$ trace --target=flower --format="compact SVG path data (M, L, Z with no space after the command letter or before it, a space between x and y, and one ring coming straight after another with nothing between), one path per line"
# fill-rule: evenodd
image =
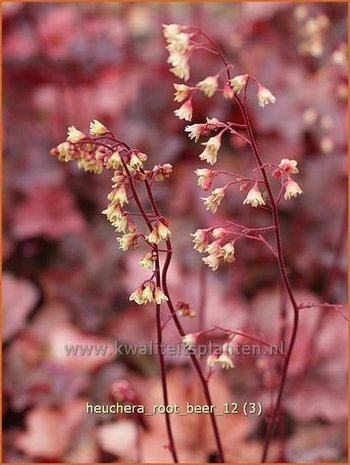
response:
M188 57L185 55L180 55L177 61L177 64L172 66L174 67L169 70L174 74L174 75L186 81L189 79L190 74L188 61Z
M118 232L125 232L126 229L128 225L128 219L126 215L122 214L123 215L117 216L112 222L112 224L115 228L117 233Z
M174 98L174 101L181 102L187 98L188 98L192 90L192 88L184 84L179 84L175 83L174 86L175 90L176 90Z
M119 247L124 251L128 250L130 247L137 248L138 246L137 240L138 236L135 232L131 232L131 233L124 234L121 238L117 238L118 244L119 242Z
M204 124L195 124L187 126L186 125L185 132L189 132L189 134L188 135L190 139L195 139L195 142L197 142L199 138L202 134L203 130L204 129L206 125Z
M183 119L187 121L191 121L192 117L193 109L191 101L191 99L189 99L178 109L174 111L174 113L179 119Z
M68 142L75 143L79 142L85 139L86 137L86 135L73 126L70 126L67 131L68 136L67 139Z
M299 185L293 180L290 178L288 178L288 181L286 185L286 190L284 196L285 199L287 200L293 197L297 197L297 195L301 195L303 192Z
M91 122L90 123L90 135L95 136L100 136L110 132L104 125L97 120L96 119Z
M225 188L216 188L209 197L205 198L202 198L206 207L206 210L211 210L213 214L214 213L216 212L225 194Z
M158 225L158 233L159 237L161 240L165 240L169 238L171 236L171 232L169 228L161 222L159 222Z
M224 228L214 228L212 231L212 236L216 239L221 239L225 237L228 233L228 231Z
M218 88L218 81L217 76L210 76L197 83L196 86L208 97L212 97L215 93Z
M57 154L57 157L60 161L67 162L73 159L70 151L71 144L67 141L58 145L55 153Z
M178 314L184 317L194 318L196 314L194 310L191 308L189 304L181 301L179 301L176 305L176 307L175 307Z
M155 258L152 253L146 253L142 258L139 263L144 267L149 269L153 270L155 261Z
M145 238L151 243L153 243L158 244L160 241L168 239L169 236L170 238L171 233L170 229L165 225L163 223L159 222L153 229L149 235Z
M207 169L198 169L194 171L196 175L199 176L197 183L204 191L206 191L210 189L212 180L215 173L214 171Z
M156 287L154 291L154 302L159 305L160 304L165 301L168 301L168 297L164 294L160 288Z
M234 368L234 365L231 359L226 353L222 353L218 358L217 361L221 366L222 368L227 370L231 368Z
M205 251L208 245L208 230L202 229L198 229L195 233L190 235L193 237L194 249L201 253Z
M206 252L211 255L215 255L219 258L221 258L223 254L223 253L222 249L220 245L220 241L214 241L207 247Z
M163 29L163 34L167 42L171 42L181 31L182 27L176 24L167 24L169 25L164 24L162 25Z
M209 255L208 256L203 258L202 261L214 271L216 271L220 263L220 259L223 255L223 250L221 246L219 245L220 241L220 240L216 241L215 241L209 245L206 249L206 251Z
M223 88L223 97L226 99L232 99L234 95L234 91L233 90L228 83L225 83L225 84Z
M168 164L159 165L155 165L152 172L153 172L154 179L157 181L162 181L166 178L169 177L172 171L172 165L167 163Z
M259 189L256 183L249 191L245 200L243 201L243 205L248 204L252 205L251 206L256 208L260 205L265 205L265 202Z
M106 169L113 169L115 170L123 166L122 160L119 152L117 151L115 151L110 157L107 162L106 165Z
M168 300L167 296L162 292L160 288L156 287L152 281L148 281L147 283L138 288L130 295L129 300L134 301L139 305L147 304L148 303L153 302L157 304L161 304L164 301Z
M129 297L130 302L131 301L135 301L138 305L142 305L146 303L144 300L143 293L143 289L142 287L138 287Z
M229 83L235 93L239 94L240 92L246 84L248 77L249 77L248 74L244 74L246 75L239 75L229 80Z
M194 348L197 342L199 335L198 333L190 333L182 337L182 341L186 348L186 349L190 350L190 349Z
M133 171L139 171L143 166L143 161L140 157L139 155L134 152L132 152L129 164ZM146 158L147 160L147 155Z
M217 270L220 263L220 259L217 255L213 254L211 254L206 257L203 257L202 260L208 267L212 269L212 271L216 271Z
M280 163L279 164L279 168L287 173L294 174L300 173L297 167L297 162L296 160L282 159Z
M125 203L129 203L128 200L125 187L124 184L120 184L118 188L113 190L109 195L109 199L114 203L122 207Z
M207 161L210 165L214 165L216 163L218 150L220 149L221 143L221 137L222 136L219 135L212 137L206 142L201 145L205 145L205 150L199 155L199 159Z
M264 108L265 106L266 105L270 103L275 103L276 99L273 95L270 90L258 84L258 91L257 96L259 105Z
M179 32L170 39L167 40L168 46L167 44L166 49L170 52L170 56L175 53L179 53L183 54L187 52L189 45L190 35L184 32Z
M228 263L232 263L235 261L234 252L235 252L234 245L230 242L226 244L222 247L222 249L224 254L223 257L224 261Z
M144 285L142 293L142 297L144 301L144 303L152 302L154 299L154 283L151 281L149 281Z

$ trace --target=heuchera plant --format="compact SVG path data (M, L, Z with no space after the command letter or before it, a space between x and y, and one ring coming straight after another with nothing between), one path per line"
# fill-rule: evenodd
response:
M194 97L201 93L210 98L218 93L238 107L241 115L241 122L223 122L214 117L208 117L205 122L186 126L185 131L197 143L201 137L207 138L202 144L204 148L198 158L208 164L209 168L201 167L194 172L198 175L198 185L206 192L212 188L213 180L224 179L222 187L216 187L207 197L203 197L205 208L215 214L230 189L237 189L245 208L264 208L272 223L265 227L246 226L231 219L212 228L199 229L192 234L195 251L207 254L202 260L213 271L217 270L221 262L234 263L237 244L243 239L258 241L272 253L279 268L282 286L293 308L293 322L290 340L284 355L276 401L271 415L268 419L266 436L263 449L262 462L266 461L269 447L278 419L291 356L297 336L300 309L305 307L296 301L288 275L284 257L278 208L280 202L298 197L303 191L294 178L299 172L296 160L282 159L278 165L263 161L256 143L246 105L249 83L255 84L258 104L262 107L276 102L275 96L254 77L248 74L231 76L232 67L216 43L199 28L172 24L163 26L172 73L187 83L190 78L190 58L195 51L202 50L216 55L222 60L223 69L215 75L206 77L194 85L176 83L174 100L182 105L174 112L181 120L192 121ZM122 250L142 248L139 265L149 270L150 276L131 293L129 299L139 305L153 304L155 308L155 323L157 331L157 344L161 347L163 339L163 332L169 320L173 321L186 348L193 349L203 335L216 331L221 332L226 339L221 351L211 354L207 359L207 374L203 369L194 350L188 353L201 383L206 403L212 405L208 382L216 366L225 369L233 368L232 352L237 336L243 336L264 345L270 345L252 335L228 328L215 327L186 335L180 318L195 318L195 312L187 302L173 303L167 286L167 275L172 256L171 231L168 220L160 212L152 189L154 183L162 181L170 176L172 169L170 164L156 165L151 169L146 169L147 155L118 138L99 121L95 120L90 124L89 134L85 134L73 126L69 127L67 140L50 152L62 162L76 161L79 168L99 174L106 170L110 171L112 187L108 197L109 204L103 212L118 234L117 242ZM254 165L249 175L214 169L223 138L232 134L242 139L251 149ZM169 413L165 413L168 447L175 463L179 461ZM169 404L165 362L163 352L158 350L164 406ZM218 462L226 462L215 415L212 411L210 417L217 448ZM160 305L167 305L170 317L165 323L161 321ZM146 203L141 200L140 189L144 189L147 197Z

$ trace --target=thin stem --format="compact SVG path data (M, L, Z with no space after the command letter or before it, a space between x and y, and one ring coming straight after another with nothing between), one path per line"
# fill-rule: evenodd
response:
M258 150L249 118L246 110L237 95L234 96L238 104L243 117L248 129L248 135L252 143L251 146L257 163L261 170L271 207L273 222L275 228L274 232L277 255L277 259L281 277L283 283L293 309L293 323L291 336L286 356L282 370L281 379L278 391L276 403L273 412L272 417L267 430L262 458L262 463L266 462L268 451L280 409L288 372L289 365L295 344L299 323L299 316L298 305L296 301L287 274L282 245L278 209L271 188L266 171L264 167Z
M172 455L174 463L178 463L178 459L171 426L170 415L167 410L168 404L169 406L165 363L162 348L162 330L160 312L160 305L156 304L156 317L157 337L158 353L160 368L163 399L165 410L165 416L166 426L169 443L169 449ZM143 207L136 191L132 177L124 160L122 159L123 166L128 176L132 192L136 203L150 231L152 231L152 225ZM159 257L157 245L154 248L157 257L155 265L156 270L156 279L157 287L160 287L161 283Z
M273 221L275 228L274 232L277 255L277 259L281 277L285 289L293 308L293 326L290 341L285 360L282 370L281 379L278 391L276 403L273 412L271 421L268 427L263 451L262 460L263 464L266 460L268 451L281 405L282 398L287 377L288 370L291 357L295 344L299 322L299 315L298 306L296 301L287 275L286 268L282 246L278 209L274 197L266 171L258 150L250 120L244 104L241 101L237 94L234 94L234 98L239 108L246 126L251 148L258 166L262 174L270 203ZM203 36L214 46L226 67L228 79L231 79L231 75L229 65L222 51L213 40L204 33L200 31Z
M175 446L171 425L170 419L170 415L167 411L167 407L169 404L166 374L166 370L164 356L162 349L162 344L163 340L162 333L163 331L161 321L160 306L158 303L156 306L156 317L157 337L158 353L160 366L161 378L163 394L163 398L165 409L165 417L168 436L169 442L169 448L175 463L178 463L178 458ZM156 275L156 279L157 287L160 287L161 283L160 272L158 271ZM157 254L157 258L156 265L159 270L159 259Z
M171 252L166 257L165 263L163 268L162 279L162 287L164 292L168 298L167 304L170 311L173 315L173 320L181 337L185 336L185 332L177 316L173 305L171 299L168 289L167 284L167 273L171 260ZM207 405L213 405L207 381L203 373L199 362L197 358L194 354L190 353L190 357L196 371L198 375L203 388L204 395ZM218 450L219 461L222 463L225 463L224 454L220 436L214 412L210 412L210 418L216 442ZM169 240L166 241L169 251L171 247L171 244Z
M164 292L168 299L167 304L171 315L177 329L181 337L185 336L185 332L178 318L170 296L167 284L167 274L172 255L172 246L170 240L166 240L167 253L163 269L161 280L163 292ZM213 405L207 381L203 373L200 363L195 354L189 353L190 357L202 385L204 395L207 405ZM225 462L223 449L219 432L214 412L210 412L210 418L218 451L219 460L223 463ZM145 185L151 205L155 214L161 215L157 206L151 189L148 180L145 180Z

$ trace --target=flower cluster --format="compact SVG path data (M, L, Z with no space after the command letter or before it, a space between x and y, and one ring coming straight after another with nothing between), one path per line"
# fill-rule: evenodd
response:
M257 95L257 99L260 106L264 108L267 104L271 103L275 103L276 99L274 95L272 94L270 90L263 86L257 81L258 90ZM229 80L229 83L232 88L234 93L239 94L241 90L245 88L250 77L252 77L247 74L243 75L239 75ZM252 79L256 80L255 78Z
M212 354L207 357L207 366L211 369L216 366L220 366L221 368L226 370L234 368L234 364L231 358L231 354L229 350L227 350L228 344L227 342L222 346L222 350ZM185 335L182 339L183 344L188 351L191 351L195 349L201 335L207 331L203 331L201 332L193 333L189 333Z
M234 263L235 259L235 255L234 241L226 242L223 246L222 244L229 234L229 231L223 228L216 228L212 229L199 229L191 236L193 237L194 249L201 253L206 252L208 255L201 260L210 268L214 271L216 271L220 264L221 260L228 263ZM214 240L210 243L210 234Z
M140 305L151 303L160 304L168 299L161 289L155 285L153 280L157 259L156 247L160 242L168 239L171 234L167 220L159 215L154 214L150 217L143 211L149 230L148 234L138 231L133 217L135 214L126 210L126 206L134 199L137 194L135 186L138 182L146 183L148 188L153 181L161 181L170 176L173 167L169 164L157 165L151 171L144 169L144 164L147 160L146 154L116 139L112 132L96 119L90 123L90 130L88 135L73 126L69 127L66 141L51 150L51 154L64 162L75 160L78 166L86 171L100 174L105 170L112 171L112 188L107 197L109 204L102 212L118 233L117 241L121 250L126 251L130 248L138 248L140 239L152 249L144 254L140 261L140 265L153 271L152 278L146 281L130 295L130 299Z
M129 298L130 301L135 301L139 305L141 305L153 302L157 304L161 304L163 302L168 301L168 297L164 294L160 288L155 286L154 282L151 280L144 283L131 294Z
M277 168L273 171L272 176L277 179L281 179L282 184L285 186L285 190L284 197L287 200L302 194L303 192L298 183L293 180L290 175L299 173L297 166L297 160L282 159Z
M169 53L168 63L172 65L171 72L176 76L186 81L188 80L190 74L188 61L190 56L191 49L190 42L191 35L185 32L186 28L175 24L170 24L168 25L163 25L163 33L167 43L166 47Z

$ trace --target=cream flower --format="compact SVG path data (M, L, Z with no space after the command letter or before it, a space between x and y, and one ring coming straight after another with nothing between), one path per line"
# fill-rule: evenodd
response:
M158 226L158 235L161 240L165 240L169 238L171 235L171 233L170 229L161 222L159 222L157 228Z
M155 262L155 258L152 253L146 253L142 258L139 263L145 268L147 268L153 270Z
M224 228L216 228L212 230L212 236L216 239L222 239L228 234L229 234L227 230Z
M169 70L174 74L174 75L186 81L189 79L190 73L188 61L188 56L185 54L177 52L171 53L167 61L174 67Z
M198 339L198 334L196 333L190 333L182 337L182 341L185 346L187 349L191 349L195 347Z
M238 94L239 94L246 84L248 78L248 74L244 74L246 75L239 75L229 80L230 85L235 93Z
M153 229L149 235L145 238L151 243L153 243L158 244L160 241L165 240L171 236L171 232L169 228L162 223L160 221Z
M174 100L178 102L182 102L184 100L188 98L191 92L192 88L184 84L179 84L175 83L174 86L174 87L176 91L174 96Z
M154 291L154 301L156 304L160 304L163 302L168 301L168 297L164 294L160 288L156 287Z
M145 303L152 302L154 299L154 294L153 296L154 290L154 285L152 281L148 281L146 285L145 284L142 293L142 298L144 299Z
M57 150L56 154L58 152L57 158L61 161L66 162L72 160L72 156L70 152L70 148L71 146L69 142L67 141L62 143L57 146Z
M202 189L206 191L210 189L212 180L213 179L214 171L207 169L198 169L194 171L196 175L199 176L197 183L197 185L201 187Z
M119 152L117 151L115 151L110 157L107 162L106 165L106 169L113 169L115 170L123 166L121 156Z
M212 137L206 142L201 145L205 145L205 150L199 155L199 159L207 161L211 166L215 164L217 160L217 155L221 145L221 136L217 135L217 136Z
M67 131L67 136L68 134L67 140L68 142L75 143L79 142L86 138L86 135L79 130L74 126L70 126Z
M90 135L95 136L100 136L110 132L104 125L97 120L92 120L94 121L90 122Z
M290 177L289 179L286 186L286 190L284 196L285 199L287 200L302 194L303 192L299 185L293 180Z
M211 213L216 213L217 210L225 194L225 189L223 188L216 188L209 197L205 198L202 198L206 207L206 210L210 210L213 212Z
M138 246L137 239L138 235L136 233L132 232L130 233L124 234L121 238L117 238L118 244L119 242L119 247L124 251L128 250L130 247L137 248Z
M190 235L193 237L194 249L201 253L205 251L208 245L208 231L203 229L198 229L195 233Z
M213 96L218 88L218 80L216 76L210 76L197 83L196 86L197 87L209 98Z
M125 187L124 184L120 184L118 188L111 192L110 199L114 203L122 207L124 204L129 203L128 200Z
M143 166L143 162L138 155L134 152L132 152L129 164L133 171L139 171Z
M142 305L146 303L144 300L143 293L143 289L140 287L139 287L129 296L129 300L131 301L135 301L138 305Z
M223 353L218 357L217 363L221 365L222 368L227 370L235 367L231 359L227 354Z
M128 226L128 219L126 215L123 214L119 216L116 216L112 222L112 224L115 228L117 233L118 232L125 232Z
M270 90L264 87L259 84L257 96L259 105L264 108L267 104L271 103L275 103L276 99L273 95Z
M193 109L192 104L190 99L189 99L178 109L174 111L174 113L179 119L183 119L187 121L191 121L192 117Z
M206 257L203 257L202 260L208 267L212 269L212 271L216 271L218 268L220 263L220 259L217 255L213 254L211 254Z
M175 35L170 39L167 41L168 45L167 44L166 48L170 53L171 56L174 53L178 53L185 54L187 51L189 47L190 35L186 33L182 32L179 32L179 33Z
M254 185L249 191L245 200L243 201L243 205L248 204L255 208L259 206L265 205L265 202L259 189L257 185Z
M234 254L235 250L233 244L230 242L229 242L222 247L223 253L223 257L224 261L228 263L232 263L235 262L235 258Z
M188 135L190 139L195 139L195 142L197 142L203 131L206 125L204 124L194 124L185 127L185 132L186 132L190 133Z
M181 32L182 29L181 26L180 26L176 24L167 24L169 25L164 24L162 25L163 29L163 34L166 40L170 42L175 39L177 35Z

